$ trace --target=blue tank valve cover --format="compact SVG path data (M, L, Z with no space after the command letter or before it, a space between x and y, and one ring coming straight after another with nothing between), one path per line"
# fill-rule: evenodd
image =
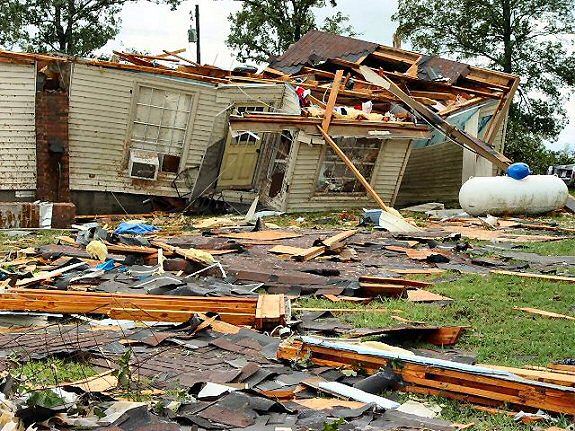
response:
M526 163L518 162L519 163L514 163L510 165L507 169L507 175L512 178L516 180L521 180L525 178L532 173L529 167Z

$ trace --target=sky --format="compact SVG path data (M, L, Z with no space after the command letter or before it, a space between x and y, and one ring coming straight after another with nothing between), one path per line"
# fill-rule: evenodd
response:
M112 50L134 49L157 54L162 53L163 49L172 50L183 48L189 49L184 55L195 61L196 56L195 45L188 43L187 33L191 23L190 12L197 3L200 9L201 43L202 62L228 69L239 65L231 51L226 47L225 41L229 33L228 15L242 8L241 2L234 0L192 0L183 2L176 11L170 11L169 6L143 1L126 5L121 14L122 23L120 34L100 51L108 53ZM397 6L397 0L338 0L337 8L327 7L318 11L317 15L320 20L338 11L350 16L350 23L359 34L358 38L386 45L391 45L393 35L397 24L390 19ZM549 149L562 150L569 144L571 149L575 149L575 98L571 98L566 107L569 117L574 119L561 134L556 142L548 143Z

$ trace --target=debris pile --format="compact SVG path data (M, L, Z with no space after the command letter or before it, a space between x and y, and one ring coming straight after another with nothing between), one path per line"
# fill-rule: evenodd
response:
M476 363L475 357L454 347L468 326L433 325L403 318L401 310L371 308L369 304L383 299L448 305L452 298L432 292L433 282L414 278L423 274L440 275L444 272L520 274L532 277L561 277L517 270L547 270L554 264L575 265L573 257L549 257L513 250L518 243L534 236L545 242L566 237L571 230L523 220L493 220L489 231L480 220L457 213L456 218L444 219L442 210L432 210L433 217L414 234L369 230L364 224L348 230L293 228L268 229L260 220L253 226L237 219L192 222L203 230L185 231L173 226L163 229L141 222L119 225L115 231L95 223L76 225L77 236L58 236L57 243L8 252L1 263L0 319L5 326L0 333L0 369L3 382L3 419L15 429L84 428L139 430L151 425L167 429L190 429L316 430L332 424L340 429L410 429L455 430L463 426L437 418L438 407L414 401L398 402L396 391L452 398L492 409L505 408L523 411L518 420L531 421L559 414L575 415L575 382L572 364L566 363L543 369L520 369ZM49 361L53 358L75 359L85 364L85 377L39 387L18 369L31 361ZM388 313L397 324L386 327L357 327L345 321L346 314L369 311ZM334 303L334 308L316 308L297 305L299 297L322 297ZM517 311L547 318L574 320L569 316L521 306ZM468 241L480 231L499 235L493 245L474 245ZM356 304L361 308L340 308L342 303Z

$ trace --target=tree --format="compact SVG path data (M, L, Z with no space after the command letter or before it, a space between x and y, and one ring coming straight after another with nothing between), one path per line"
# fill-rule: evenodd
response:
M250 60L261 62L266 62L270 57L280 55L293 43L297 41L307 32L319 27L313 12L313 8L324 8L328 2L324 0L243 0L244 5L241 11L231 14L228 18L231 24L231 32L226 42L229 47L237 52L237 59L243 62ZM350 18L338 11L336 15L326 18L320 29L339 34L352 36L356 34L348 23ZM329 0L329 4L335 8L336 0Z
M120 21L118 15L123 5L134 0L0 0L0 45L10 48L17 47L24 50L42 52L51 52L55 51L66 54L84 56L103 46L110 40L118 34ZM181 0L160 0L175 9Z
M457 59L521 76L521 85L510 111L509 131L506 143L506 154L515 160L540 165L538 159L545 153L544 142L556 138L566 124L566 115L563 106L566 101L568 88L575 85L575 57L571 48L575 33L575 0L487 0L480 2L473 0L402 0L393 18L399 22L398 34L409 39L414 47L432 54L453 56Z

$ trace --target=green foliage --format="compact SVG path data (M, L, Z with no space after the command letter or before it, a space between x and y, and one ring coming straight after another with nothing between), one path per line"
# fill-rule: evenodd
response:
M126 390L130 390L132 381L132 372L130 364L130 361L133 355L132 349L128 349L125 353L122 354L118 361L119 368L113 374L118 378L118 382L120 387Z
M336 0L272 0L243 0L243 9L228 16L231 26L231 32L226 42L229 47L237 52L237 60L242 61L251 60L263 62L267 61L270 57L280 55L293 43L297 41L308 31L321 27L322 30L345 35L354 35L352 27L348 24L349 18L340 12L326 19L322 26L318 26L312 9L325 7L328 3L332 6L336 6Z
M34 361L30 361L16 367L12 372L13 375L20 379L24 380L23 386L26 388L55 386L63 382L72 382L85 379L92 376L96 375L94 368L89 364L82 362L62 359L54 357L50 357L43 360Z
M72 55L85 56L104 45L118 34L120 22L118 15L123 5L137 0L3 0L0 4L0 46L40 52L58 52ZM167 3L174 9L182 0L154 0L158 2Z
M37 406L47 408L52 408L60 406L66 403L64 400L54 392L51 390L34 391L26 401L28 406Z
M542 170L537 158L542 157L551 165L562 155L544 150L544 141L555 139L564 126L566 118L563 107L570 87L575 86L575 55L570 47L575 33L574 17L575 5L574 0L490 0L479 2L472 0L406 0L399 3L399 8L393 18L399 22L398 34L409 39L415 48L434 54L450 55L458 59L521 76L521 84L511 112L507 149L506 153L517 161L530 161L538 172Z
M345 423L345 421L343 418L339 418L330 422L325 422L322 431L337 431L339 430L339 426Z

